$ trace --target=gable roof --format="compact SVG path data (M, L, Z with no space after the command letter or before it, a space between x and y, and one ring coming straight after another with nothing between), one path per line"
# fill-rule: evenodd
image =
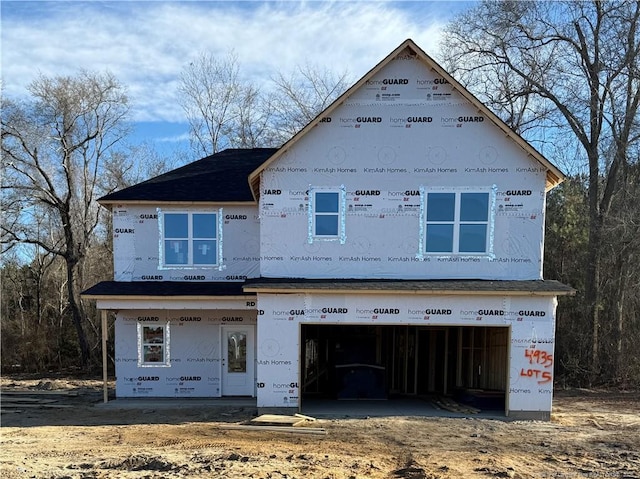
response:
M107 195L99 199L99 204L106 205L122 202L150 203L165 202L222 202L226 203L245 202L254 202L247 180L247 175L277 151L275 148L255 148L253 149L227 149L135 185Z
M421 49L411 39L407 39L365 75L301 130L288 141L271 157L249 175L249 181L253 195L257 200L259 196L260 176L261 172L274 162L291 148L305 135L317 125L323 118L328 116L341 105L355 92L387 65L391 61L401 54L415 56L427 66L432 69L449 82L451 86L483 114L489 120L499 128L529 155L547 169L546 186L547 191L561 183L565 177L564 173L541 154L497 116L455 79L443 68Z

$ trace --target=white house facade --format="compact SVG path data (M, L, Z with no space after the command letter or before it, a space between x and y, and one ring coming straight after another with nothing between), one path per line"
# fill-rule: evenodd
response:
M116 311L115 351L117 397L190 397L255 396L258 407L299 409L307 398L366 400L411 396L453 395L462 400L498 402L508 416L546 419L552 408L556 296L573 293L569 287L542 277L546 192L563 180L563 174L473 97L413 42L408 39L281 148L225 151L103 198L101 202L113 212L115 278L87 290L84 297L96 299L99 309Z

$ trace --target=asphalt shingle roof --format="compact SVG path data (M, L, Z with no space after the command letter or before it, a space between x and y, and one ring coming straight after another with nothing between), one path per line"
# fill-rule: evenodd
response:
M227 149L143 182L102 197L99 201L103 203L109 203L123 201L187 201L250 202L254 201L248 182L248 175L278 150L274 148L255 148L253 149Z
M437 294L444 293L451 294L480 293L495 294L506 293L541 295L571 295L576 292L573 288L554 280L397 280L375 279L313 279L291 278L255 278L240 282L213 282L135 281L129 282L103 281L93 286L82 293L85 297L108 296L156 296L160 297L183 296L231 296L250 295L254 292L279 290L291 292L302 291L316 291L320 293L324 291L363 292L382 292Z
M334 290L361 292L365 291L422 293L426 294L451 293L490 293L494 294L509 293L540 295L571 295L575 293L574 289L564 284L554 280L401 280L379 279L330 279L278 278L258 278L247 280L244 284L245 291L273 290L294 292L298 290L329 291Z
M242 287L243 283L239 282L209 282L143 281L122 282L112 281L103 281L82 292L82 296L88 297L105 296L158 296L162 297L183 296L239 296L250 295L250 293L244 293Z

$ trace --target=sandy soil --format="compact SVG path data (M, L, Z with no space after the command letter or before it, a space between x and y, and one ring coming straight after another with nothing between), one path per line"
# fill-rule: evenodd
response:
M49 380L3 377L2 389L73 391L78 395L58 396L37 393L36 397L57 401L43 404L68 407L45 407L38 401L21 412L3 413L0 434L0 475L3 479L20 478L158 478L183 477L280 479L285 478L395 478L416 479L493 477L516 478L640 478L640 396L636 393L572 390L557 393L551 422L399 417L359 419L320 420L309 425L326 429L327 435L261 431L228 430L224 427L252 418L256 411L234 408L113 411L94 407L101 399L100 381L57 378ZM3 404L8 402L8 395L3 395Z

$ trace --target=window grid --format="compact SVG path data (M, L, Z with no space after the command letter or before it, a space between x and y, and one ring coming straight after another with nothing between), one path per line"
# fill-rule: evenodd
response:
M314 226L313 230L316 237L338 237L339 229L339 193L331 191L316 191L314 194Z
M491 252L491 211L492 198L489 192L485 191L428 191L423 194L426 201L424 250L426 254L459 255L485 255Z
M188 267L214 267L219 265L219 259L222 233L220 225L221 211L215 212L161 212L162 219L159 223L161 230L161 267L165 268Z
M315 241L338 241L342 244L346 243L345 226L345 219L344 215L346 198L346 191L344 185L337 189L329 188L326 189L309 187L308 230L308 243L312 243Z
M138 323L138 367L169 367L170 363L169 344L170 340L169 327L169 322L162 324L148 324Z

